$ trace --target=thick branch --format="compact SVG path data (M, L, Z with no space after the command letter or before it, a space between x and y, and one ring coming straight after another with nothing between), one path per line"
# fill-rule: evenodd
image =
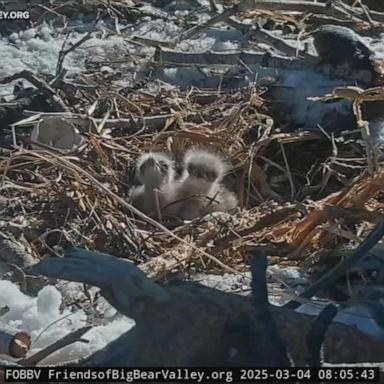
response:
M23 356L27 353L29 349L31 344L31 340L29 334L25 332L11 327L4 323L0 323L0 353L6 355L16 358L19 358Z
M200 65L236 65L242 62L248 65L259 65L263 67L267 67L285 69L295 69L312 68L316 61L315 57L305 60L280 56L273 56L260 52L237 51L233 52L212 52L194 53L178 51L158 47L155 56L155 60L161 63L177 64Z
M40 79L34 74L30 71L24 70L11 76L6 77L1 80L0 84L7 84L15 80L21 79L25 79L45 94L51 98L54 107L56 111L65 111L69 112L70 110L68 107L52 87L47 83L44 80Z
M265 314L265 308L253 305L251 299L186 282L172 282L162 288L150 280L131 263L98 253L81 250L72 250L65 258L45 259L31 270L49 276L84 282L101 287L102 293L120 313L135 315L136 325L133 329L87 359L80 364L106 366L119 365L124 366L179 365L194 366L224 365L231 364L241 366L268 366L281 364L273 333L273 327ZM384 344L353 328L333 322L328 329L324 344L325 352L325 361L336 363L350 363L368 361L375 362L384 360ZM296 365L304 365L307 361L307 350L304 341L311 328L313 317L287 309L270 306L270 310L276 323L276 327ZM263 292L256 293L256 300L263 301ZM231 355L232 346L236 345L237 355ZM258 351L262 350L264 354L254 354L256 345ZM275 347L270 347L273 340ZM256 283L254 289L259 290Z

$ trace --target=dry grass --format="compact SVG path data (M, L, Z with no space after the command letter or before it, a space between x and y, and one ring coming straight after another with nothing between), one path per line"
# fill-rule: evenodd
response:
M332 152L333 141L311 134L282 134L266 124L268 117L262 102L254 106L257 89L247 89L234 95L221 96L217 101L203 105L191 102L186 95L178 94L181 110L158 131L150 133L144 131L129 135L112 131L108 138L104 133L87 132L88 141L78 152L70 154L62 154L49 150L30 150L20 147L2 157L0 163L2 198L5 202L1 215L7 223L2 231L10 235L38 258L57 253L60 248L70 244L106 252L122 257L128 257L141 264L145 270L158 277L177 269L186 271L191 266L205 270L244 270L246 266L246 252L249 247L262 246L275 262L286 256L293 262L306 259L315 250L321 249L324 257L331 247L356 238L356 229L362 226L366 229L381 216L382 203L377 199L384 177L381 171L370 177L364 170L366 165L363 148L358 148L355 142L338 144L337 157ZM226 181L237 193L242 206L237 215L220 214L176 227L170 231L135 211L128 203L128 191L132 183L135 160L141 152L154 149L171 151L177 159L188 146L197 144L215 148L225 154L234 166ZM132 92L127 103L121 101L117 104L120 111L129 110L133 103L147 115L151 111L156 114L170 112L169 98L147 100ZM194 123L180 117L196 112L207 117L203 123ZM356 209L366 209L367 215L353 215Z

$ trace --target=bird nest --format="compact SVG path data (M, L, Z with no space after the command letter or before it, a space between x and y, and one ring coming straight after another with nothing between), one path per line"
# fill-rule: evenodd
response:
M335 246L358 240L361 233L381 218L382 205L379 194L384 177L380 171L370 175L366 170L365 149L349 137L350 133L338 140L307 132L280 133L262 98L263 90L252 87L230 94L209 95L197 91L192 95L174 91L153 96L133 92L116 105L120 114L128 114L138 108L146 117L172 114L155 127L138 129L134 126L105 128L97 126L81 132L87 139L81 147L69 153L50 148L33 150L22 147L3 153L0 163L1 187L2 232L39 260L49 254L60 254L62 248L71 245L97 250L135 261L149 274L158 278L178 270L239 271L246 269L246 254L250 247L263 247L273 262L295 263L326 257ZM239 197L240 207L235 214L217 212L174 227L146 217L129 204L128 191L133 184L135 161L140 154L151 150L168 151L179 161L185 150L194 144L222 152L232 165L232 170L223 182ZM96 115L105 116L102 106L113 102L106 91Z
M39 149L30 149L30 142L20 146L21 130L14 131L15 150L3 150L0 159L0 186L1 232L36 259L60 254L63 247L71 245L97 250L135 261L152 276L160 278L174 271L241 271L247 268L247 249L254 247L263 247L272 262L295 264L304 262L308 265L337 256L337 247L357 243L368 229L382 217L383 204L380 193L384 176L377 163L372 166L359 131L341 133L337 139L324 132L295 131L270 109L264 98L266 89L254 85L229 91L219 89L211 92L194 89L188 92L154 87L144 83L117 89L115 78L133 76L129 66L102 71L90 62L86 84L65 83L52 87L26 70L1 81L5 84L23 77L51 98L53 109L63 111L63 119L73 110L82 114L70 114L72 122L87 140L74 150L65 152L42 144ZM141 153L154 150L170 152L179 162L186 149L198 145L223 153L233 167L224 184L239 197L239 207L236 213L214 213L174 227L147 217L129 204L128 193L133 184L135 161ZM166 50L166 42L155 42L142 38L136 44L155 45L159 55L176 63L183 56ZM267 7L262 16L299 26L293 18L273 12ZM62 76L64 56L87 39L87 34L81 41L59 54L58 76ZM341 11L314 4L315 8L328 15L344 15ZM293 60L281 60L277 56L272 63L289 66ZM139 10L128 5L125 9L133 18ZM191 28L181 35L186 39L194 35L195 29ZM230 16L240 10L234 5L225 15ZM146 61L126 55L137 64ZM253 11L243 10L248 17L254 17ZM247 60L259 60L258 56L248 55ZM210 54L205 59L215 60L215 55ZM226 55L225 60L232 60L232 55ZM121 6L113 2L115 11ZM284 44L280 49L290 48Z

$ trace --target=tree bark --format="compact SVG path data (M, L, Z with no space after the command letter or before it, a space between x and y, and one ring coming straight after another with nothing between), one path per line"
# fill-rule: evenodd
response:
M256 293L254 301L250 298L240 296L205 287L199 284L180 281L161 286L148 279L133 263L104 254L78 249L72 249L62 258L49 258L32 267L30 271L50 277L82 282L100 287L102 295L121 313L134 319L137 323L134 328L78 364L89 366L279 366L284 362L279 342L279 334L295 365L301 366L305 365L307 354L305 339L311 327L314 317L296 312L285 308L263 305L263 292ZM378 341L372 337L348 326L332 323L326 334L324 345L326 362L338 363L377 362L384 361L384 343ZM253 288L257 287L261 292L260 284L253 283Z

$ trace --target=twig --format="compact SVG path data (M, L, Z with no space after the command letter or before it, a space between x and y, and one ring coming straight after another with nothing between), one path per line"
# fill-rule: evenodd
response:
M90 39L92 37L91 35L92 31L90 31L78 41L71 46L67 49L64 49L64 47L68 37L64 40L62 48L59 53L58 60L56 68L56 77L60 76L62 72L64 60L67 55L71 52L77 48L86 41ZM96 19L95 24L96 25L98 21L98 19Z
M134 36L130 39L135 43L140 43L141 46L159 47L170 47L174 46L174 43L169 41L160 40L150 39L145 37L139 36Z
M237 13L239 13L238 12L240 8L238 4L237 4L226 10L220 14L213 16L212 18L205 22L196 26L195 26L188 30L182 33L181 34L177 39L175 43L175 44L181 41L185 40L190 39L195 36L203 30L208 27L218 23L226 20L231 16Z
M20 79L24 79L28 81L37 88L52 99L54 109L58 112L70 112L70 109L52 87L47 83L44 80L40 79L30 71L25 70L7 77L3 78L0 82L0 84L7 84L13 81Z
M334 89L332 93L321 97L308 98L311 100L318 101L330 101L342 99L352 101L353 111L357 125L361 131L362 137L366 145L367 160L368 166L368 170L371 175L378 169L378 151L373 142L370 133L369 124L367 121L363 120L361 106L363 102L382 101L384 100L384 87L376 87L365 89L365 90L359 87L353 86L347 87L338 87Z
M54 325L69 317L73 315L73 313L70 313L66 315L65 316L58 319L51 323L41 331L33 341L33 343L36 343L41 336L50 328Z
M315 3L311 1L300 1L292 0L288 1L280 0L269 0L261 2L257 0L245 0L240 2L240 7L242 11L245 11L254 8L258 10L256 11L261 11L265 10L269 11L286 12L301 12L319 14L323 14L329 16L359 20L359 18L353 16L343 9L332 4L329 7L328 4L319 3Z
M309 54L305 51L301 51L285 42L284 40L259 27L255 29L251 29L249 25L241 23L234 19L235 18L230 17L227 22L227 24L240 31L247 34L252 39L258 42L262 42L270 45L281 52L288 56L295 57L299 56L304 57L313 58L314 56Z
M281 142L280 144L279 142L282 153L286 169L288 179L290 184L291 192L291 199L292 201L295 195L296 191L296 189L293 180L289 165L287 157L285 151L284 145Z

